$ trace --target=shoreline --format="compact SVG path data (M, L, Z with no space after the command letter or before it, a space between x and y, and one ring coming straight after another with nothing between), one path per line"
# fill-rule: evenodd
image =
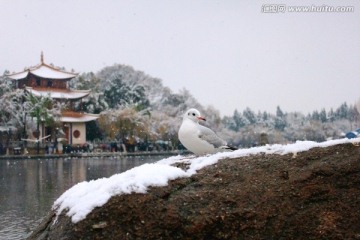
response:
M125 157L148 156L173 156L186 154L189 152L181 150L176 150L175 151L171 151L149 152L103 152L81 153L59 154L42 154L36 155L38 154L14 155L6 155L0 156L0 161L3 160L16 160L39 159L47 159L70 158L74 158L97 157Z

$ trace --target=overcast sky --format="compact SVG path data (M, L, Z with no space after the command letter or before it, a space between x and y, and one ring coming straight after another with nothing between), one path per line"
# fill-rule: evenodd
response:
M202 1L198 0L135 0L131 1L107 0L68 0L56 1L34 0L0 0L0 75L6 70L17 71L40 63L40 52L44 52L45 62L80 72L99 72L103 67L119 64L131 65L136 69L163 80L163 84L176 92L183 88L187 88L202 105L211 105L220 110L222 115L231 115L235 109L241 111L248 107L255 111L268 111L274 113L278 104L284 112L299 111L306 113L316 110L336 108L345 101L353 105L360 97L360 1L332 1L316 0L286 1L285 9L278 13L268 13L275 10L267 4L283 4L284 1L224 0L219 1L211 0ZM333 12L290 12L290 6L330 7L347 6L354 7L354 11L345 13Z

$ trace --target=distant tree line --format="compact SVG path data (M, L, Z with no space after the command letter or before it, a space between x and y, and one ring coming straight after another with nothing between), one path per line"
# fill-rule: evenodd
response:
M193 107L197 108L206 115L208 124L222 137L235 146L246 147L263 144L284 143L300 140L323 141L327 139L343 137L346 132L360 127L360 118L359 113L360 103L352 105L344 103L335 109L315 111L306 115L299 112L284 112L278 105L275 114L264 111L255 112L248 107L241 111L235 109L232 116L220 117L220 111L210 106L204 108L188 90L183 89L177 93L172 92L169 88L163 85L161 80L150 76L129 66L116 64L105 68L96 73L83 73L69 82L72 89L91 89L90 95L75 105L76 110L91 113L100 114L98 121L87 123L87 140L117 141L133 139L138 142L143 142L161 140L169 141L175 149L179 144L177 133L182 120L181 116L189 108ZM19 129L24 127L24 114L22 104L30 97L23 96L24 91L15 88L13 82L4 75L0 78L0 126L13 126ZM56 124L56 117L66 106L59 104L53 104L53 110L49 112L49 116L54 116L52 124ZM27 117L37 115L34 113L29 113Z
M233 132L239 133L233 140L235 144L248 146L261 144L260 138L266 136L269 143L282 143L293 142L298 140L325 141L325 140L343 137L345 133L360 127L360 116L359 112L360 104L349 105L343 102L336 110L331 109L327 112L324 108L320 112L316 110L306 115L299 112L292 112L288 113L281 110L280 106L277 107L275 115L265 111L256 113L247 107L242 113L235 109L233 116L225 116L222 121L225 127Z

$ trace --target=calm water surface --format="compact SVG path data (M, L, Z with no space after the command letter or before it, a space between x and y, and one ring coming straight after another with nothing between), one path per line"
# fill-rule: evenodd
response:
M19 239L23 239L27 237L30 231L38 225L51 208L55 200L65 191L77 183L110 176L114 174L123 172L141 164L154 162L165 157L163 156L145 156L141 157L84 158L52 159L45 160L41 159L13 160L0 160L0 240Z

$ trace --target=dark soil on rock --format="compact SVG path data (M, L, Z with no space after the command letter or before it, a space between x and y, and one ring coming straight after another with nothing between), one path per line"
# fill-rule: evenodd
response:
M66 215L61 215L55 224L53 222L55 218L53 212L49 215L29 239L360 239L360 147L352 144L344 144L325 148L316 148L296 154L280 155L270 155L262 154L233 159L225 159L212 166L206 167L190 178L178 179L170 182L168 186L150 188L147 194L136 194L116 196L102 207L96 209L84 220L74 225Z

